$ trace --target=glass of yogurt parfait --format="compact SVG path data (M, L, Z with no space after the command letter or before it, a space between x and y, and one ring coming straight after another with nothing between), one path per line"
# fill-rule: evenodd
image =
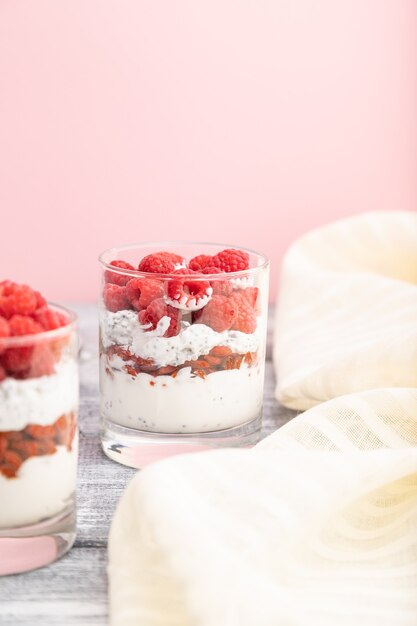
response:
M269 260L255 251L216 244L184 243L161 243L124 246L105 251L100 257L102 280L100 295L100 397L102 450L112 459L133 467L142 467L148 463L172 454L201 450L214 446L251 446L259 437L262 415L268 295Z
M40 294L24 285L3 281L0 285L0 575L18 573L46 565L63 555L71 546L75 538L75 492L78 444L77 430L78 388L78 346L75 315L66 309L47 303Z

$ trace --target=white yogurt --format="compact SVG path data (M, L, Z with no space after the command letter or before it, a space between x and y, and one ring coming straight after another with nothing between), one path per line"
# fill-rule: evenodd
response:
M240 369L227 370L210 373L204 379L191 374L191 368L183 368L175 378L168 376L153 377L145 373L140 373L135 378L120 370L112 369L110 374L105 370L109 365L118 366L118 361L108 361L104 355L101 359L100 389L102 417L118 424L132 428L154 432L173 433L194 433L221 430L245 423L256 418L261 413L263 396L263 366L248 367L243 364Z
M237 331L225 331L220 334L205 324L196 324L190 325L183 321L180 333L176 336L167 338L162 336L169 325L169 317L164 317L160 320L156 329L152 331L147 331L138 322L137 313L130 311L121 311L113 313L107 311L102 314L102 341L105 348L117 344L144 359L152 359L159 368L168 365L178 366L189 360L194 360L203 355L207 355L214 346L225 346L230 348L234 353L243 354L257 351L259 344L259 333L248 334Z
M211 299L213 290L210 286L207 290L206 295L199 297L201 298L190 297L184 294L178 301L167 296L164 296L164 299L167 304L173 307L187 312L200 310L206 306Z
M31 457L24 462L19 470L16 478L6 478L0 472L0 528L13 528L18 526L34 524L58 514L65 509L75 491L77 464L77 442L75 437L72 451L68 451L65 446L60 446L54 454L50 455Z
M231 283L233 289L244 289L248 287L250 287L254 285L254 281L253 277L241 277L243 278L238 278L230 279L230 285Z
M0 431L15 430L21 430L29 424L48 425L54 423L61 415L77 410L79 392L78 385L78 371L76 362L72 359L64 358L57 364L53 375L22 380L18 380L11 377L4 379L0 384Z

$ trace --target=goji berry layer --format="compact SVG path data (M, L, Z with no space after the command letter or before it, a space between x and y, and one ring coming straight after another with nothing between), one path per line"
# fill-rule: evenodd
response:
M4 431L0 432L0 473L7 478L16 478L21 465L28 459L37 456L53 455L57 450L57 446L65 446L68 451L71 451L74 437L76 430L76 416L74 412L70 412L59 417L53 424L45 426L30 424L23 429L18 431Z
M186 361L180 365L176 366L167 366L159 367L150 359L143 359L133 354L128 350L116 345L113 345L103 351L106 355L108 359L117 356L127 363L124 366L124 371L131 376L136 376L141 373L146 373L156 377L164 375L168 375L175 378L179 371L184 368L191 368L191 373L202 378L212 373L225 370L239 369L243 362L249 367L256 365L258 361L258 356L257 352L248 352L244 354L233 353L229 347L225 346L217 346L211 349L209 353L205 355L201 355L198 359ZM106 372L111 376L111 370L109 367Z

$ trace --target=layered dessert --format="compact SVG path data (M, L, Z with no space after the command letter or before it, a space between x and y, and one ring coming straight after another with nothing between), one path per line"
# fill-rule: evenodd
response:
M261 286L256 284L249 267L249 255L242 250L226 249L214 255L202 254L187 260L176 254L164 251L146 255L136 266L122 259L111 260L105 269L100 316L100 388L102 418L118 425L143 431L162 433L204 433L223 430L247 423L259 416L262 408L264 366L265 316L261 314Z
M10 281L2 281L0 285L0 503L0 529L14 528L38 523L62 512L72 501L75 488L77 460L77 432L76 423L78 400L78 374L76 360L76 340L72 322L68 314L62 310L48 305L41 295L25 285L18 285Z

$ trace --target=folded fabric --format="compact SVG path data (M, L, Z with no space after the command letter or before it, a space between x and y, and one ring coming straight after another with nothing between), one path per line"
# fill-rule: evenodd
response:
M135 476L121 499L112 524L109 543L110 616L112 626L382 626L416 626L417 617L417 390L393 388L359 393L335 399L303 413L251 450L225 450L174 457L152 465Z
M310 232L294 243L284 258L279 299L275 324L274 361L277 373L277 397L281 403L290 408L304 410L320 402L345 394L378 387L417 387L417 213L393 211L369 213L337 222Z

